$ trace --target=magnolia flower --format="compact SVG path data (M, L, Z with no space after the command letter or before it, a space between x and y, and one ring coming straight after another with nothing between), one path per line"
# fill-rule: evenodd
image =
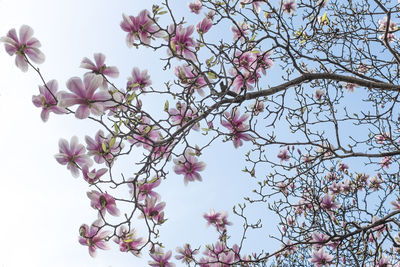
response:
M25 55L29 57L32 61L39 64L44 62L45 58L44 54L38 49L41 45L37 39L33 37L33 30L30 26L22 25L19 31L19 38L14 28L8 31L7 36L0 38L0 42L4 42L6 52L11 56L16 55L15 62L16 66L24 72L28 71L28 64L25 59Z
M222 119L221 124L229 130L230 130L233 141L234 147L236 148L243 145L243 144L242 140L247 141L253 140L252 139L252 137L248 134L243 132L248 131L249 127L245 122L248 118L248 114L246 114L240 115L240 112L236 109L232 110L234 111L224 113L224 118L227 120L223 120Z
M216 227L217 231L221 231L223 232L226 228L227 225L232 225L232 223L227 220L228 214L225 212L215 212L214 209L210 209L210 214L204 213L203 216L206 220L207 222L207 226L212 225L215 227Z
M285 149L282 151L281 149L277 156L279 158L281 163L283 162L281 161L289 161L290 157L289 155L289 151L286 149Z
M195 49L195 43L191 36L194 30L194 26L190 26L186 28L185 29L182 25L178 25L176 28L173 24L169 28L169 32L172 36L170 40L170 45L174 53L186 59L193 60L191 61L196 61L196 57L194 53ZM169 54L171 54L171 51L168 51Z
M340 207L341 205L338 203L334 201L334 196L330 194L326 194L325 196L320 199L321 205L322 208L326 210L331 211L336 209Z
M91 192L87 192L87 197L91 200L91 204L92 208L99 210L103 216L105 215L106 211L110 214L114 216L119 216L120 212L116 205L115 199L113 197L106 193L101 193L97 191L93 190Z
M193 1L195 2L191 2L187 5L189 6L190 12L197 14L200 14L200 12L202 8L202 2L198 0Z
M313 250L312 255L312 259L311 257L310 262L315 264L316 267L321 267L330 266L332 262L334 257L330 254L326 252L325 253L325 248L322 248L317 251Z
M152 81L150 80L150 76L148 75L147 70L140 71L137 67L134 67L132 70L132 76L128 78L127 87L127 91L139 89L144 90L144 89L152 84Z
M138 257L141 256L140 250L143 245L145 244L145 240L141 237L137 237L137 232L135 229L131 229L129 232L124 225L118 228L118 235L112 240L118 244L121 252L130 252L134 255Z
M197 117L197 109L194 107L187 107L185 103L182 103L178 101L176 104L176 108L171 108L168 112L171 117L170 118L171 121L173 125L178 125L182 127L183 126L188 122ZM192 129L197 131L199 130L199 126L197 123L193 123Z
M79 167L87 166L91 166L93 163L87 154L85 154L86 151L84 146L78 143L78 139L76 136L72 136L70 144L68 144L68 141L64 139L59 140L59 153L55 155L56 161L63 165L67 165L67 169L69 169L74 177L79 177Z
M95 257L97 253L96 252L97 248L105 250L110 249L109 245L108 244L105 240L111 233L110 231L102 231L100 230L99 221L95 221L90 227L88 225L84 224L80 227L79 232L80 233L79 242L81 245L88 246L89 248L89 253L91 257Z
M175 264L170 262L169 261L172 255L172 253L173 252L169 251L166 253L164 253L162 249L157 249L157 250L150 254L150 255L154 261L150 261L148 262L150 266L157 267L175 267Z
M93 184L99 180L101 176L105 174L108 170L106 168L102 168L96 171L96 169L91 169L93 170L89 171L89 167L86 165L82 167L82 172L85 182L86 180L89 184Z
M40 94L36 96L32 96L32 100L33 104L37 107L42 107L41 118L45 123L48 120L50 111L51 112L53 112L57 114L62 114L67 112L67 110L63 108L57 106L58 99L59 95L59 92L57 92L58 86L58 84L56 80L52 80L48 82L47 82L45 86L39 86L39 88Z
M196 25L197 30L200 34L204 34L209 31L212 26L213 21L210 19L206 17Z
M382 158L380 164L382 168L384 168L389 169L390 165L392 162L392 157L390 156L386 156Z
M150 44L151 37L161 37L162 35L159 28L155 23L150 17L150 12L147 10L142 10L137 17L132 16L128 16L123 13L123 20L120 24L123 31L128 32L128 34L126 38L126 42L128 47L132 47L135 41L138 40L146 44Z
M145 204L143 207L143 211L147 218L151 218L157 222L158 223L163 223L164 221L164 212L162 211L164 208L166 204L165 202L161 202L157 204L157 198L151 197L153 198L146 198L145 200ZM141 217L144 217L142 214Z
M235 41L238 40L242 42L244 42L245 38L243 38L249 34L249 27L247 23L243 22L242 23L238 23L238 25L236 26L231 26L231 29L234 35L233 38Z
M320 249L323 245L327 241L329 237L326 235L317 231L314 231L312 234L312 240L311 238L310 242L314 243L313 246L314 249Z
M206 85L206 82L203 76L198 74L198 72L188 65L182 65L184 66L179 66L175 67L174 74L178 77L181 84L186 86L185 87L185 91L192 94L195 89L200 96L204 96L205 94L202 88Z
M107 163L112 163L115 155L119 153L125 144L116 142L112 135L105 136L103 131L101 129L96 133L95 140L88 136L85 136L85 140L87 144L88 155L93 156L96 163L101 164L107 161Z
M86 57L84 57L81 63L80 67L83 68L91 70L92 71L85 74L88 74L93 73L97 75L100 75L102 79L101 87L102 89L106 89L108 88L108 84L106 79L102 77L102 75L111 77L112 78L116 78L119 76L119 72L116 66L107 66L104 64L105 60L105 55L101 53L95 53L94 55L95 63L94 63L89 59Z
M317 100L321 100L322 96L325 95L325 91L324 90L316 89L315 93L315 97Z
M144 200L148 198L153 198L157 200L160 200L160 196L157 192L153 191L154 188L159 186L161 183L161 179L156 177L151 180L152 181L145 182L144 180L136 183L133 182L133 178L132 178L130 183L128 183L128 188L129 186L130 190L129 192L133 197L136 192L137 201L141 201Z
M79 119L84 119L89 117L90 113L98 116L103 115L104 109L112 104L110 103L111 97L109 93L105 91L96 92L102 82L102 77L95 75L85 75L83 82L80 77L76 77L70 78L67 82L67 88L73 93L64 92L60 92L60 96L59 107L69 107L75 105L79 105L79 106L75 113L75 117Z
M183 174L184 176L184 184L187 186L188 182L192 182L196 180L201 181L202 181L201 174L200 176L199 172L204 170L206 166L207 165L203 162L199 162L197 158L195 157L195 153L194 151L190 149L186 149L185 153L181 156L178 158L173 160L175 164L174 168L173 168L175 173L178 174Z
M174 257L178 260L181 260L182 263L190 263L192 260L194 255L198 254L198 250L192 250L190 244L185 244L183 248L178 247L177 249L176 247L176 252L180 254L181 255L177 255Z
M291 15L296 9L296 0L287 0L283 2L282 7L283 11L286 13Z

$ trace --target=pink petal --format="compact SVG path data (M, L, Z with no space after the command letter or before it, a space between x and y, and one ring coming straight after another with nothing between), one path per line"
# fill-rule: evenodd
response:
M33 30L30 26L26 25L22 25L19 31L20 41L21 44L26 44L29 39L33 36Z

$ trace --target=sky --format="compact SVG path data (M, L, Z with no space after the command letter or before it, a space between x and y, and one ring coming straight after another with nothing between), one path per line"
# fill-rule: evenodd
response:
M38 94L39 77L31 69L24 74L14 65L14 57L10 57L0 45L0 120L2 127L0 134L0 168L0 203L2 203L0 225L0 267L17 267L21 266L40 267L57 266L94 267L145 266L148 258L145 254L141 260L129 254L120 253L114 244L111 251L99 251L97 258L90 258L87 249L78 243L78 228L83 223L89 224L96 219L96 213L90 206L86 193L89 189L82 178L74 179L66 168L55 161L54 154L58 153L58 139L63 138L68 140L76 134L82 142L85 135L93 136L98 126L89 120L78 120L71 116L58 116L51 114L48 122L43 123L40 118L40 110L32 105L32 95ZM123 88L133 66L149 70L154 86L162 86L163 82L171 78L171 72L162 72L162 65L157 58L162 56L148 50L128 49L125 43L125 33L118 27L124 13L135 16L144 8L151 9L152 1L139 1L71 0L67 1L49 0L0 0L0 36L5 35L10 28L18 28L24 24L30 25L35 31L34 37L40 40L46 57L45 63L39 66L46 80L57 79L60 90L65 90L65 82L72 76L82 77L84 70L78 68L83 57L92 58L94 52L103 52L106 56L106 64L118 66L121 77L115 81ZM205 152L200 159L207 163L207 168L202 174L204 182L184 186L182 177L171 174L168 180L160 186L161 199L167 202L166 211L168 220L162 228L162 241L170 250L189 242L196 247L216 241L216 232L207 226L201 215L211 209L228 211L234 224L231 228L232 233L239 232L242 224L232 216L232 205L243 201L243 196L248 195L256 182L241 174L245 149L235 151L231 142L217 144L215 148ZM259 246L268 247L265 242L270 231L249 233L248 247L259 251ZM176 0L175 11L187 14L187 0ZM131 158L124 159L120 165L122 169L129 167L136 159L134 154ZM274 223L272 219L264 224L272 230ZM239 239L232 235L232 242Z

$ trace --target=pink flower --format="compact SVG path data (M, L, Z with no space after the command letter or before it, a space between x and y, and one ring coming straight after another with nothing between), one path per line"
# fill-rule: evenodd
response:
M119 216L120 212L116 205L115 199L113 197L106 193L101 193L97 191L93 190L91 192L87 192L87 197L91 200L91 204L92 208L93 208L100 211L103 216L105 215L106 211L111 215L115 216Z
M383 157L380 163L381 167L384 168L389 169L390 165L392 162L392 157L390 156L387 156Z
M337 209L341 206L340 204L334 201L334 196L330 194L326 194L325 196L320 199L321 205L322 208L326 210L331 211Z
M120 226L118 232L118 236L113 239L119 246L121 252L130 252L134 255L138 257L142 256L141 255L140 250L145 243L145 240L141 237L137 237L137 233L135 229L131 229L130 231L127 230L125 226Z
M89 156L85 154L85 147L78 143L78 139L76 136L73 136L69 145L68 141L64 139L59 140L59 153L55 155L56 161L63 165L67 165L67 169L69 169L74 177L79 177L79 167L87 166L91 166L93 164Z
M88 156L94 156L94 161L99 164L106 162L111 164L116 154L118 154L124 146L124 143L119 144L118 142L112 141L113 139L110 133L107 137L101 129L96 134L94 141L90 136L85 136L85 140L87 144Z
M147 10L142 10L137 17L132 16L128 16L123 13L123 20L120 24L123 31L128 32L128 34L126 38L126 42L128 47L132 47L137 39L145 44L150 44L151 37L161 37L162 33L161 34L159 27L155 23L150 17L150 12Z
M89 248L89 253L91 257L95 257L96 255L96 249L98 248L104 250L111 249L105 240L107 237L111 232L109 231L101 231L99 226L98 225L99 221L95 221L90 227L88 225L84 224L80 227L79 232L80 233L79 242L81 245L88 246Z
M84 119L89 117L90 113L98 116L103 115L105 107L112 105L109 100L111 100L110 94L106 91L96 92L102 82L102 77L95 75L85 75L83 83L79 77L75 77L71 78L67 81L67 88L73 93L61 92L60 97L59 106L64 107L69 107L73 105L79 105L79 106L75 113L75 117L79 119Z
M360 86L357 85L352 83L345 83L344 82L343 87L349 91L350 92L354 92L354 89Z
M204 34L209 31L212 26L213 21L210 19L206 17L196 25L197 30L200 34Z
M178 253L182 255L177 255L174 257L178 260L181 260L182 263L189 263L193 260L193 256L197 254L198 254L198 250L192 250L190 244L185 244L183 248L178 247L176 250L177 254Z
M11 56L15 54L16 55L15 62L16 66L24 72L28 71L28 64L25 60L25 55L29 57L32 61L39 64L44 62L45 58L44 54L38 49L41 45L37 39L32 37L33 35L33 30L30 26L22 25L19 31L19 38L14 28L10 30L5 37L1 37L0 41L5 43L5 49L7 53Z
M154 220L158 223L160 224L164 222L164 212L162 211L164 208L166 204L165 202L161 202L157 204L155 203L158 201L157 198L151 197L153 198L146 198L145 200L145 204L143 207L143 211L147 218L150 218ZM140 216L143 217L143 215Z
M161 249L157 249L157 250L150 254L150 255L154 261L150 261L148 262L150 266L157 267L175 267L175 264L170 262L169 261L172 255L172 253L173 252L169 251L166 253L164 253Z
M238 40L242 42L244 42L245 38L249 33L249 26L245 22L241 22L243 23L240 23L236 26L231 26L231 29L234 35L233 38L235 41Z
M185 103L182 103L178 101L176 104L176 110L175 108L171 108L168 112L170 116L170 119L173 125L177 125L181 126L181 127L185 125L191 120L197 117L197 109L193 107L194 108L190 107L188 108ZM197 131L199 130L199 126L197 123L193 124L192 129Z
M136 67L134 67L132 71L132 77L130 77L128 78L127 87L127 91L132 90L140 89L144 91L144 89L152 84L152 81L150 80L150 76L148 75L147 70L141 71Z
M310 262L315 264L316 267L330 266L332 262L334 257L330 254L326 252L325 253L325 248L322 248L317 251L313 250L312 255L312 259L311 257Z
M97 182L103 174L104 175L107 171L107 169L105 168L100 169L96 171L96 169L91 169L93 170L89 171L89 167L86 165L82 167L82 172L85 182L86 180L89 184L93 184Z
M254 104L249 107L252 108L253 111L255 116L256 116L263 112L264 110L264 102L261 100L256 100Z
M325 95L325 91L324 90L316 89L315 93L315 97L317 100L321 100L322 96Z
M192 38L191 35L192 34L194 30L194 26L190 26L184 29L182 25L180 25L175 28L176 27L172 24L169 28L169 32L172 36L170 40L170 45L173 51L173 52L182 57L189 60L196 61L196 57L194 53L195 49L195 43ZM169 54L171 54L171 51L169 51Z
M198 92L200 96L204 96L205 94L203 90L202 89L206 84L206 82L203 76L199 75L197 71L192 68L188 65L182 65L184 66L179 66L175 67L174 74L178 77L181 84L186 86L185 87L185 91L192 94L195 89Z
M58 99L59 95L59 93L57 93L58 85L57 81L56 80L52 80L48 82L47 81L46 86L39 86L39 88L40 94L36 96L32 96L32 100L33 104L37 107L42 107L41 118L45 123L48 120L50 111L51 112L53 112L57 114L62 114L67 112L67 110L63 108L57 106Z
M247 141L253 140L252 139L252 138L249 134L243 133L249 129L249 127L245 122L248 118L248 114L246 114L240 115L240 112L236 109L235 109L230 112L225 112L223 117L227 120L222 120L221 123L222 125L230 130L233 141L234 147L236 148L243 145L243 144L242 140Z
M105 60L105 55L101 53L95 53L94 56L95 62L94 64L91 60L86 57L82 60L80 67L83 68L91 70L91 72L86 73L93 73L97 75L101 75L108 76L112 78L116 78L119 76L119 72L116 66L107 66L104 64ZM108 84L106 79L102 77L102 82L101 86L103 90L108 88Z
M296 9L296 0L286 0L288 1L284 1L282 7L284 12L291 15Z
M202 2L198 0L193 1L195 2L191 2L188 4L190 11L191 12L197 14L199 14L202 8Z
M232 223L227 220L228 214L225 212L219 212L215 213L214 209L211 209L209 214L204 213L203 216L205 218L207 222L207 226L212 225L219 231L223 232L226 228L227 225L232 225Z
M129 142L136 145L137 146L141 146L142 144L144 148L151 151L153 147L154 142L158 140L159 138L159 133L156 127L152 126L151 123L150 119L147 117L142 117L141 121L137 123L139 123L139 125L137 125L132 138L128 139Z
M312 239L310 241L315 244L313 244L314 249L319 249L325 244L329 237L326 235L322 233L315 231L314 231L312 235Z
M130 189L129 193L133 196L136 191L136 193L137 201L141 201L146 199L149 198L153 198L157 200L160 200L160 196L157 192L153 191L154 188L159 186L161 183L161 178L154 177L151 181L145 182L144 180L140 182L134 183L133 180L128 185Z
M386 133L382 133L384 134L378 134L374 136L376 137L374 137L376 141L376 143L381 144L385 143L388 140L390 140L390 135Z
M400 210L400 198L398 198L397 201L391 201L392 206L393 204L393 209L396 210Z
M384 32L386 31L388 20L387 22L387 17L385 17L381 20L378 20L379 27L378 30ZM395 22L391 21L389 23L389 32L392 32L397 30L398 28L397 24Z
M247 4L252 3L253 10L257 13L259 13L261 10L261 5L263 2L263 0L252 0L250 3L250 0L242 0L239 2L243 5Z
M289 155L289 151L286 149L285 149L282 151L281 149L277 156L279 158L281 163L283 162L281 161L289 161L290 157Z
M183 174L184 176L184 184L187 186L188 182L192 182L196 180L201 181L202 181L201 174L200 176L199 172L204 170L206 166L207 165L203 162L199 162L197 158L195 156L194 157L195 153L194 151L190 149L186 149L185 154L179 157L180 158L174 159L174 161L175 165L173 169L176 174Z

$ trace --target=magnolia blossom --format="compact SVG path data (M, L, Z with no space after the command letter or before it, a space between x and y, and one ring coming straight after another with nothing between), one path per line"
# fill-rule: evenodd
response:
M196 61L196 57L194 53L195 49L195 43L191 36L194 30L194 26L189 26L185 29L182 25L178 25L176 28L173 24L168 28L169 32L172 36L170 40L170 45L173 52L182 57L189 60ZM171 54L171 51L168 51L169 54Z
M263 2L263 0L241 0L240 3L241 4L243 5L248 4L251 2L252 4L253 10L257 13L259 13L261 10L261 5Z
M106 89L108 88L108 84L106 78L103 78L102 75L111 77L112 78L116 78L119 76L119 72L116 66L107 66L104 64L105 60L105 55L101 53L94 53L94 55L95 63L94 63L89 59L86 57L84 57L81 63L80 67L83 68L91 70L92 71L85 74L87 74L94 73L92 74L100 75L102 79L101 89Z
M235 41L238 40L242 42L246 41L245 40L245 38L243 38L249 34L249 27L247 23L243 22L242 23L238 23L238 25L236 26L231 26L231 29L234 35L233 34L233 38Z
M227 120L223 120L222 119L221 124L229 130L230 130L233 141L234 147L236 148L243 145L243 144L242 140L247 141L253 140L252 139L252 137L248 134L243 132L248 131L249 127L245 122L248 118L249 115L247 114L240 115L240 112L236 109L232 110L234 111L224 113L224 118Z
M199 172L204 170L206 166L207 165L203 162L199 162L197 158L194 156L196 155L194 151L190 149L186 149L185 153L181 156L178 158L173 160L175 164L174 168L173 168L175 173L178 174L183 174L184 176L184 184L187 186L188 182L192 182L196 180L201 181L202 181L201 174L200 176Z
M212 26L213 21L207 17L202 20L196 25L197 30L200 34L204 34L209 31Z
M325 91L324 90L316 89L315 93L315 97L317 100L321 100L322 96L325 95Z
M153 147L153 143L159 139L159 132L156 127L151 125L151 120L147 117L142 117L140 123L139 121L139 125L137 125L135 130L135 134L133 134L133 137L128 139L129 142L136 145L137 146L142 146L146 149L151 151Z
M326 210L331 211L337 209L341 206L340 204L334 201L334 196L330 194L326 194L325 196L320 199L321 205L322 208Z
M89 184L93 184L99 180L101 176L102 176L108 171L106 168L102 168L98 170L94 169L93 168L90 172L89 169L89 167L86 165L82 167L82 172L85 182L86 180Z
M382 168L384 168L389 169L390 165L392 162L392 157L390 156L386 156L382 158L380 164Z
M218 231L222 231L226 230L226 226L228 225L232 225L232 223L227 220L228 214L225 212L215 212L214 209L210 209L210 213L209 214L205 213L203 215L207 222L207 226L211 225L215 227Z
M314 249L319 249L325 244L329 237L326 235L317 231L314 231L312 235L312 239L310 241L315 244L313 245Z
M90 113L98 116L103 115L105 108L112 105L109 100L111 100L111 96L108 92L103 90L96 93L96 91L102 83L102 77L95 75L85 75L83 82L80 77L76 77L70 78L67 82L67 88L73 93L64 92L60 92L60 97L59 106L64 107L69 107L75 105L79 105L79 106L75 113L75 117L79 119L83 119L89 117Z
M150 44L151 37L161 37L162 35L159 28L155 23L150 17L150 12L147 10L142 10L137 17L132 16L128 16L123 13L123 20L120 24L122 30L128 33L126 38L126 42L128 47L132 47L135 41L138 40L146 44Z
M287 0L282 3L282 8L284 12L291 15L296 9L296 0Z
M118 235L112 240L118 244L121 252L130 252L134 255L138 257L141 256L140 250L145 243L145 240L141 237L137 237L137 232L135 229L131 229L129 232L124 225L118 228Z
M289 151L286 149L282 150L281 149L277 156L280 160L281 164L282 162L283 161L289 161L290 157L289 155Z
M38 49L41 45L37 39L33 37L33 30L30 26L22 25L19 31L19 38L16 32L15 28L8 31L7 36L0 38L0 41L5 43L5 49L7 53L11 56L16 55L15 62L16 66L24 72L28 71L28 64L25 59L25 55L29 57L32 61L39 64L44 62L45 58L44 54Z
M48 82L47 82L45 86L39 86L39 88L40 94L36 96L32 96L32 100L33 104L37 107L42 107L41 118L45 123L48 120L50 111L51 112L53 112L57 114L62 114L67 112L67 110L63 108L57 106L58 99L59 95L59 92L57 92L58 86L58 84L56 80L52 80Z
M174 257L178 260L181 260L182 263L190 263L192 260L194 255L198 254L198 250L192 250L190 244L185 244L183 248L178 247L177 249L176 247L176 252L180 254L181 255L177 255Z
M264 110L264 102L261 100L256 100L254 104L249 107L253 110L255 116L256 116L263 112Z
M381 31L385 32L387 28L388 20L387 22L387 17L382 18L384 19L378 20L379 27L378 30ZM398 28L397 23L396 23L391 20L389 23L389 32L392 32L397 30Z
M360 86L357 85L352 83L345 83L344 82L343 87L349 91L350 92L354 92L354 89Z
M99 221L95 221L90 227L88 225L84 224L80 227L79 234L80 232L79 242L81 245L88 246L89 248L89 253L91 257L95 257L97 253L96 254L96 249L98 248L104 250L110 249L110 248L108 244L105 240L111 233L110 231L104 231L100 230Z
M200 14L200 12L202 8L202 2L200 0L196 0L193 2L188 3L189 8L191 12L196 14Z
M185 89L188 93L192 93L195 89L200 96L204 96L205 94L202 88L207 84L203 76L198 73L198 72L188 65L184 64L186 65L175 67L174 74L178 77L181 84L185 85Z
M132 70L132 76L128 78L127 87L127 91L132 90L140 89L143 90L147 87L149 87L152 83L152 82L149 75L148 76L147 70L140 71L139 68L135 67Z
M119 216L120 212L116 205L115 199L113 197L106 193L101 193L97 191L93 190L87 193L88 198L91 200L91 204L92 208L99 210L103 216L105 215L106 211L110 214L114 216Z
M69 169L74 177L79 177L79 167L87 166L91 166L93 163L87 154L85 154L86 150L84 146L78 143L78 139L76 136L72 136L70 144L68 144L68 141L64 139L59 140L59 153L55 155L56 161L63 165L67 165L67 169Z
M144 181L137 182L135 183L132 178L130 183L128 183L128 185L130 189L129 191L132 196L136 196L135 195L136 192L137 201L141 201L146 199L149 198L153 198L157 200L160 200L160 196L157 192L153 191L154 188L159 186L161 183L161 179L156 177L149 181L147 182L143 180Z
M178 101L176 104L176 108L171 108L168 112L171 117L170 118L171 121L173 125L178 125L182 127L183 126L188 122L193 119L197 117L197 109L194 107L187 107L185 103L182 103ZM196 122L192 127L193 130L199 130L199 126Z
M143 207L143 211L147 218L151 218L160 224L164 222L164 214L163 210L166 204L165 202L161 202L157 204L156 204L158 200L157 198L152 197L150 198L146 198L145 200L145 204ZM141 217L145 217L142 214Z
M160 249L157 249L157 250L150 254L150 255L154 261L150 261L148 262L150 266L157 267L175 267L175 264L170 262L169 261L172 255L172 253L173 252L169 251L166 253L162 252L164 251Z
M315 264L316 267L323 267L330 266L334 258L334 256L325 251L325 248L320 248L318 251L314 250L313 249L312 255L312 259L311 257L310 262Z
M93 156L96 163L101 164L107 161L107 163L112 163L115 155L119 153L125 144L116 142L112 135L105 136L104 131L100 130L96 133L95 140L88 136L85 136L85 140L87 144L88 155Z

